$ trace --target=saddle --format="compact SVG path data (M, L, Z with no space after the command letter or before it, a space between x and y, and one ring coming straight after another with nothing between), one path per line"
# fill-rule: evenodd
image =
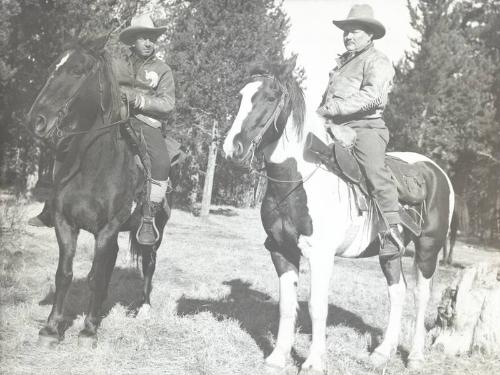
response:
M337 142L328 145L310 132L307 136L305 154L326 166L330 171L336 174L347 182L353 184L353 189L355 193L357 197L358 208L363 211L368 211L368 206L367 202L370 198L366 179L353 155L351 150ZM412 213L408 213L411 206L423 205L427 192L425 180L418 166L413 165L393 156L386 155L385 162L392 174L392 178L397 188L400 205L399 214L402 220L402 224L418 237L421 233L421 226L413 217L414 207L411 208ZM362 194L356 194L358 191Z

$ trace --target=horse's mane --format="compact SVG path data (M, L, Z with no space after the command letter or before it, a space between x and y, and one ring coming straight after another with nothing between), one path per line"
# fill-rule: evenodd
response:
M299 83L293 74L293 70L287 69L288 65L269 65L254 67L250 70L250 76L266 75L270 76L276 80L285 87L287 88L290 98L290 104L293 115L293 123L297 134L300 138L302 135L305 121L306 107L303 89L301 87Z
M121 102L121 98L119 86L116 77L113 67L112 58L110 54L104 51L102 55L103 67L103 71L108 82L110 86L110 106L108 114L108 120L112 122L114 115L118 115L120 110Z

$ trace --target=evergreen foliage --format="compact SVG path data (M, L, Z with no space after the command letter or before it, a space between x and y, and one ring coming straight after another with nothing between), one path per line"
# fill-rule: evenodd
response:
M499 232L498 218L500 207L499 165L500 155L500 128L498 110L499 91L498 68L499 64L498 43L500 21L498 7L493 6L491 1L483 0L458 2L451 0L420 0L415 8L408 2L412 25L419 34L419 39L414 41L415 47L397 67L396 82L386 114L386 119L393 137L392 148L420 152L438 162L451 176L456 192L466 200L476 225L472 230L478 234L491 237ZM486 201L488 209L483 210Z

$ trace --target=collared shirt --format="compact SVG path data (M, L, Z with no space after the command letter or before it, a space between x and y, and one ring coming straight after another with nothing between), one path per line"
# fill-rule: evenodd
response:
M345 123L355 119L365 119L380 118L387 103L388 94L391 89L395 72L390 60L381 52L375 49L372 43L365 48L357 52L348 52L340 56L337 60L337 66L331 71L328 85L323 96L321 106L324 111L338 123Z
M124 59L115 59L113 66L121 91L127 94L133 92L138 98L139 105L131 110L131 115L143 122L155 128L161 126L161 122L175 106L175 86L172 72L169 66L155 56L154 54L145 60L134 54L132 54Z

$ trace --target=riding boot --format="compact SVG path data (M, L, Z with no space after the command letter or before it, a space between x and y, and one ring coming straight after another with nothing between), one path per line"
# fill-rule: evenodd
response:
M405 252L405 246L403 237L401 232L397 224L391 224L388 230L380 233L379 235L381 244L379 257L385 259L390 258L397 256L403 256Z
M149 209L145 208L143 211L143 216L138 230L136 236L138 243L142 245L151 246L157 242L159 238L159 233L155 223L155 218L156 214L162 209L162 202L149 202Z
M54 227L54 218L53 201L50 199L45 201L45 203L41 213L36 216L29 219L27 223L28 225L38 227L50 227L48 228Z

